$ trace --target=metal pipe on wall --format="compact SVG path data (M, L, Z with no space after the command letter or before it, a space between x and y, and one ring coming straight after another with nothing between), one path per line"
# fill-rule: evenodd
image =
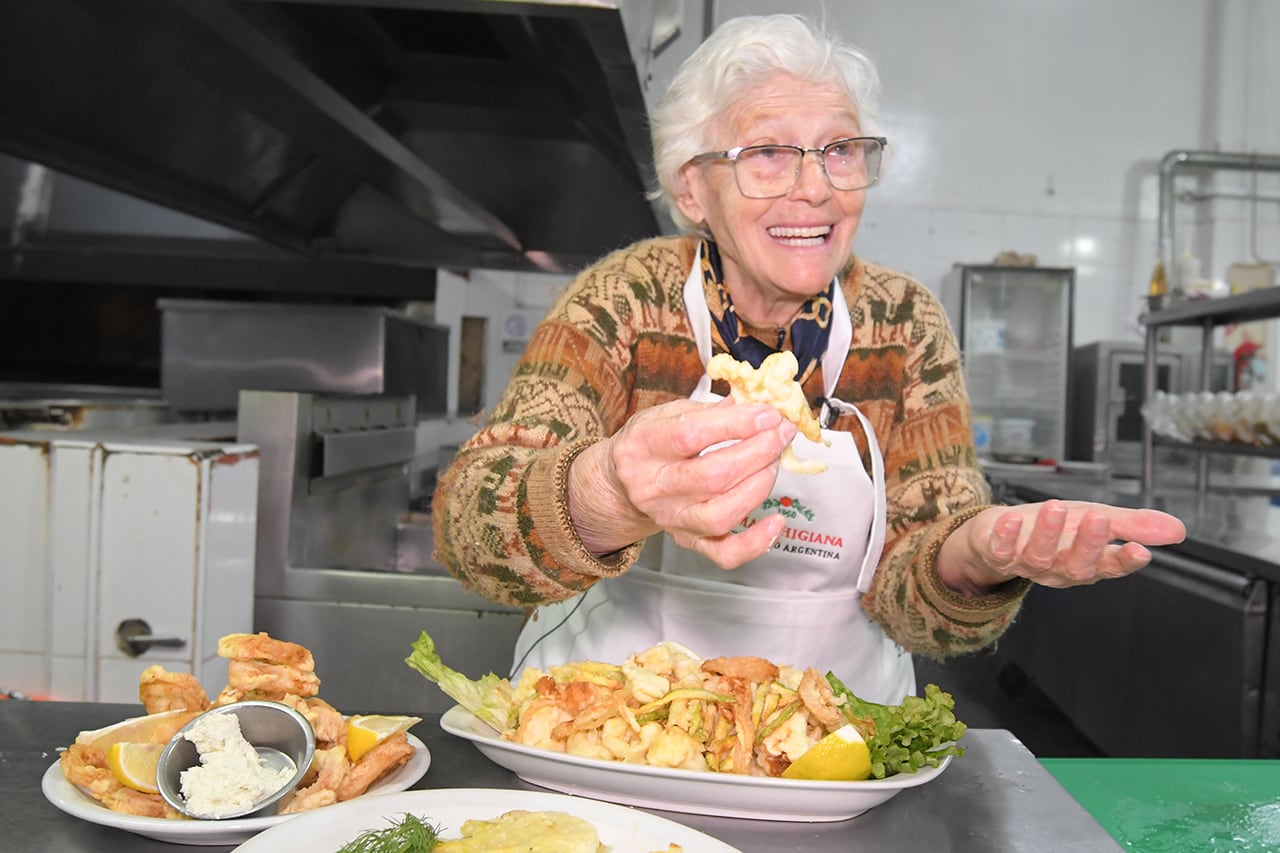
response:
M1241 171L1280 171L1280 155L1272 155L1207 151L1174 150L1167 153L1160 161L1159 174L1158 253L1167 271L1175 269L1174 244L1174 203L1173 182L1178 172L1194 168Z

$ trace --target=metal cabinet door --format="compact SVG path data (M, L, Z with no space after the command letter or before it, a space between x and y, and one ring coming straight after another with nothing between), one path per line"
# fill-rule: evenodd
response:
M1258 755L1269 586L1266 582L1157 548L1151 566L1126 578L1065 590L1036 587L1029 594L1022 614L1001 644L1001 650L1057 704L1076 726L1109 755L1132 757L1253 757Z

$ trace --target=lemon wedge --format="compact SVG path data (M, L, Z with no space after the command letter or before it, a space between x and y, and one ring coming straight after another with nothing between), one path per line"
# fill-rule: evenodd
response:
M110 746L107 752L107 765L118 782L130 788L145 793L158 793L157 776L158 761L165 744L118 741Z
M366 752L393 735L407 730L422 720L420 717L399 715L357 715L349 718L347 729L347 751L350 759L353 763L359 760Z
M137 717L129 718L99 729L82 731L76 739L77 743L86 744L99 749L107 749L116 742L128 742L143 743L168 739L187 721L196 716L196 712L178 709Z
M863 780L869 777L871 772L871 760L869 750L865 742L854 726L848 724L825 736L793 762L782 774L783 778L814 780L847 781Z

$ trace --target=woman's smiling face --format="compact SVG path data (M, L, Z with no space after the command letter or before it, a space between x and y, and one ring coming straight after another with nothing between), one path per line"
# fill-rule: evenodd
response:
M725 282L740 314L757 323L785 324L798 305L823 290L849 259L867 190L834 191L824 173L819 155L806 153L798 180L786 195L768 199L750 199L740 192L727 159L686 166L682 172L683 188L677 199L683 213L696 222L704 222L717 242L722 259ZM804 80L779 72L725 113L711 129L716 148L771 144L820 148L831 142L861 134L857 115L843 87Z

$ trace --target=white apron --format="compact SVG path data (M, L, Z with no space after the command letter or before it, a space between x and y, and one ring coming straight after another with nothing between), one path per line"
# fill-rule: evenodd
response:
M780 470L770 497L738 526L738 530L775 511L788 516L784 532L770 551L734 570L724 570L695 552L679 547L665 534L647 542L637 565L619 577L602 580L580 597L537 608L517 639L512 676L528 665L541 668L576 660L620 661L663 640L682 643L703 657L757 655L776 662L833 671L858 697L892 705L916 691L913 662L862 610L861 595L869 588L882 552L886 519L883 462L871 425L856 407L831 398L853 334L839 284L834 288L833 327L822 365L827 402L821 411L824 424L831 408L858 416L868 438L873 471L868 475L849 432L822 430L829 447L797 435L792 447L799 459L822 458L829 468L817 476ZM696 257L683 296L704 366L711 356L710 316L702 286L700 257ZM690 399L708 402L722 399L710 392L711 380L705 373Z

